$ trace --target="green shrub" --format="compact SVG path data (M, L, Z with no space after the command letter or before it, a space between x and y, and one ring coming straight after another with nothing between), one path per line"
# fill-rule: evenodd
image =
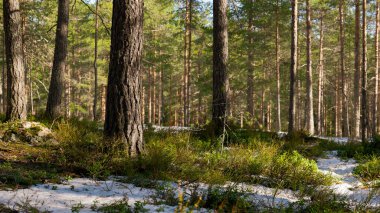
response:
M378 156L372 156L368 161L362 164L361 164L354 169L354 173L365 180L370 181L380 179L380 157Z
M147 144L146 143L145 152L140 158L138 162L138 166L140 167L143 172L147 172L155 177L155 178L160 177L160 174L165 174L163 173L168 172L173 165L176 155L176 148L174 144L168 143L167 144L160 141L154 141Z
M313 190L309 196L310 196L310 201L301 201L297 203L302 205L301 206L302 212L306 212L315 213L323 212L340 213L351 212L349 204L344 198L344 197L334 194L334 192L330 190Z
M338 156L342 158L350 158L359 157L365 154L365 149L362 143L352 142L348 142L340 147L338 150Z
M251 202L247 202L247 194L243 192L238 191L236 188L232 187L227 188L213 187L212 186L208 188L207 194L204 197L202 207L215 210L219 212L249 212L254 211L254 207Z
M269 177L274 178L280 186L278 187L284 187L294 189L296 190L309 185L315 186L320 185L326 185L331 184L332 178L321 173L318 169L316 162L308 159L299 154L296 150L292 152L286 152L280 155L274 159L269 172Z
M129 199L125 198L124 199L117 201L107 205L104 205L98 208L95 207L93 208L99 212L108 213L133 213L133 208L128 204L128 200Z
M59 147L56 158L58 164L75 171L85 172L89 175L95 178L106 178L113 170L120 171L119 164L112 164L115 162L119 162L117 160L122 158L127 159L127 155L124 149L124 144L114 141L108 141L103 139L102 132L96 129L96 124L86 123L80 123L64 121L56 124L56 129L54 133L59 143Z

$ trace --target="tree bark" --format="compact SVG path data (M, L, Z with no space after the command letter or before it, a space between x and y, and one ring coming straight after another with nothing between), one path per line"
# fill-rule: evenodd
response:
M186 8L185 15L185 32L184 41L185 45L184 50L184 63L183 84L183 122L184 126L188 126L190 120L189 116L190 116L189 110L190 104L190 90L190 82L191 60L191 39L192 35L191 32L192 10L192 1L194 0L186 0L185 4Z
M290 73L290 77L289 108L288 133L291 134L294 132L295 128L295 116L296 112L295 97L296 84L297 64L297 58L298 26L297 20L298 14L298 0L292 0L291 3L292 7L291 32L291 58Z
M213 91L212 114L213 131L215 138L220 136L225 132L226 114L227 99L228 85L227 66L228 60L228 51L227 10L227 0L213 0L213 27L214 25L213 34Z
M6 60L7 68L7 105L6 120L10 121L17 120L25 120L27 116L27 96L25 90L25 78L24 59L22 47L22 29L20 13L19 0L3 0L3 7L4 27L5 35Z
M2 80L2 97L1 103L2 101L1 110L4 114L5 113L7 109L7 76L6 59L6 48L5 33L4 31L3 38L3 44L2 61L3 61L2 68L2 72L1 76Z
M97 119L97 108L98 90L98 70L97 66L98 52L98 30L99 26L98 21L98 16L99 0L96 0L95 5L95 24L94 47L94 60L93 64L94 72L94 91L93 110L93 120L96 121Z
M279 0L277 0L276 9L276 55L276 80L277 92L276 96L277 112L277 131L280 132L281 130L281 92L280 65L280 43L279 24Z
M157 101L156 96L156 67L153 67L152 70L152 124L156 124L156 105Z
M362 143L366 140L368 116L367 113L367 60L367 33L366 26L367 28L366 13L366 0L363 0L362 7L362 77L361 75L362 79L361 91L362 95L361 108L361 133Z
M379 103L379 42L380 22L380 4L379 0L376 0L376 21L375 42L375 79L374 85L375 85L373 113L373 135L377 135L380 130L380 126L379 124L380 119L380 115L378 115Z
M307 103L306 124L306 130L307 130L309 134L314 135L315 131L314 126L314 114L313 99L313 95L312 74L312 63L311 42L311 15L310 0L306 0L306 24L307 50L307 62L306 83L306 98Z
M254 66L253 45L253 13L252 9L253 5L252 6L253 1L251 0L249 2L249 4L250 4L248 8L248 26L247 35L248 45L247 49L248 51L247 56L248 54L247 61L247 67L248 71L247 76L247 110L249 117L249 119L253 119L254 113L254 108L253 97L254 89L253 80Z
M323 125L324 117L323 119L324 114L323 114L324 94L324 52L323 48L324 48L323 44L324 40L324 29L323 20L324 16L323 12L321 12L320 23L320 32L319 53L319 64L318 69L319 67L318 82L318 98L317 119L317 131L319 135L323 135L324 131L323 132L324 123Z
M126 144L129 155L134 156L141 154L143 150L143 124L141 119L140 86L140 79L143 39L143 0L113 0L113 7L111 45L110 62L108 80L106 108L106 117L104 131L106 137L120 140Z
M45 114L49 118L55 118L60 116L61 112L62 98L64 90L64 76L66 64L66 60L68 40L69 9L69 0L59 0L58 9L58 14L55 43L54 58L50 84L47 104Z
M339 8L339 12L340 38L340 62L341 84L341 101L342 107L341 105L342 113L342 135L345 137L349 136L349 127L348 112L347 93L346 78L345 71L346 73L345 62L345 46L344 48L345 42L344 13L344 7L345 5L344 0L340 0Z
M352 137L354 138L358 138L360 134L360 0L355 0L355 64L354 85L354 94L353 101L354 108L353 125L352 123L353 128Z
M152 81L151 72L152 68L150 66L148 69L148 123L151 124L152 124Z

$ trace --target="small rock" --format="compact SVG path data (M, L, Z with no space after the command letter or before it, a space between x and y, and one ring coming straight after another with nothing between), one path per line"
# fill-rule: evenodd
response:
M46 144L53 145L57 145L60 143L58 141L52 138L48 140L47 139Z
M51 135L51 131L50 130L46 128L42 128L42 130L38 132L37 136L38 135L40 137L46 137L50 135Z
M27 129L31 128L32 127L32 123L30 122L24 122L20 125L22 125L22 128Z

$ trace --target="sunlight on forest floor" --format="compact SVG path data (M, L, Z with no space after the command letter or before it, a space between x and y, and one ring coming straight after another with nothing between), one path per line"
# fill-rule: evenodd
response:
M115 202L127 202L131 208L141 208L147 211L153 211L172 212L180 207L177 205L171 206L163 204L159 205L156 199L162 199L157 197L158 189L138 187L134 185L121 182L122 177L112 177L106 181L96 181L86 178L77 178L65 180L63 184L39 184L26 189L21 189L14 191L0 191L0 203L6 204L9 208L18 209L31 206L42 211L65 212L69 212L75 210L82 212L95 212L100 208ZM380 207L380 196L371 194L371 190L365 187L358 179L353 176L353 169L358 165L354 159L342 160L336 156L337 153L333 151L327 154L326 158L319 158L317 161L319 170L325 173L329 173L340 180L329 188L339 195L345 196L349 199L351 204L356 205L360 203L366 203L368 207ZM232 186L241 191L246 193L248 200L264 208L276 208L287 207L291 204L300 200L294 191L286 189L279 189L269 188L264 186L230 182L223 186L225 188ZM183 190L191 194L191 187L178 187L178 183L166 182L168 188L164 189L174 192L173 197L179 197ZM201 194L206 192L208 187L206 184L196 183L192 183ZM201 211L205 211L205 209L197 209Z

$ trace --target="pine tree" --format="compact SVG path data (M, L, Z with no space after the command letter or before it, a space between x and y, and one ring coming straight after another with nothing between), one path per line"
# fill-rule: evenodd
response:
M58 117L62 114L61 109L62 98L64 90L64 78L66 67L66 61L68 41L68 35L69 13L69 0L59 0L58 9L58 14L56 32L55 46L53 66L51 74L51 78L49 90L48 99L46 107L45 115L50 118L54 118Z
M22 47L22 35L20 11L19 0L4 0L3 3L4 30L5 34L5 39L6 65L7 70L6 74L7 78L7 103L6 120L10 121L17 120L25 120L27 116L27 98L25 88L25 74L24 59Z
M141 154L143 150L143 123L141 119L140 79L142 52L143 24L143 1L139 0L123 0L119 1L114 1L112 19L111 46L106 105L106 114L104 132L105 136L124 142L127 146L128 152L130 156L135 156Z
M227 20L227 0L213 0L213 27L214 25L213 34L213 94L212 113L212 117L214 136L218 137L223 134L225 130L227 111L227 104L228 78L227 74L228 52L228 43Z

